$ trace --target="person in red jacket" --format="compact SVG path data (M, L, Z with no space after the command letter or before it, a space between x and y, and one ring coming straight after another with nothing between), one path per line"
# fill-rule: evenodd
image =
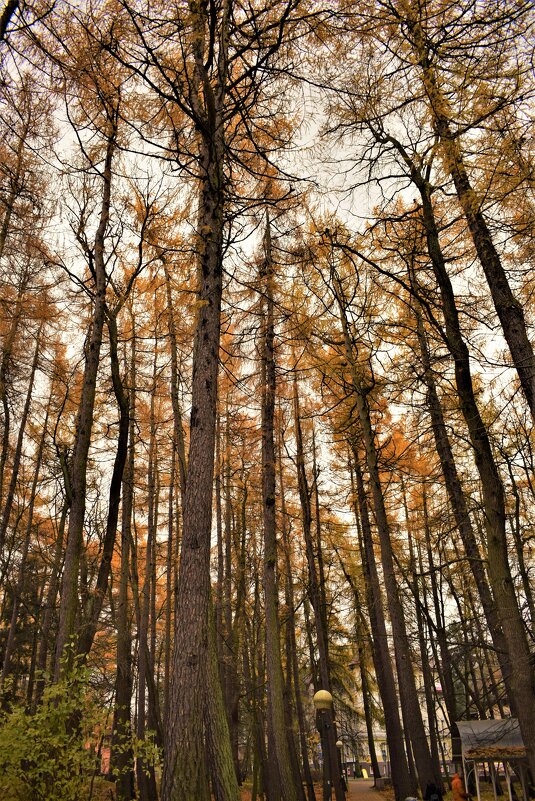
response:
M452 778L451 782L451 786L453 801L471 801L470 797L465 788L464 782L462 777L457 773L455 773Z

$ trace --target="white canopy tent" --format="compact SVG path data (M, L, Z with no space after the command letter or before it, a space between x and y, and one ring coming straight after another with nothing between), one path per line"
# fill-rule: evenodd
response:
M524 801L528 801L526 748L522 739L517 718L504 718L500 719L461 721L456 722L461 742L462 759L465 779L468 784L469 775L473 772L477 791L478 801L481 801L480 783L478 763L488 763L493 786L495 801L498 801L496 765L503 764L510 801L514 801L512 783L513 772L517 775L521 785Z

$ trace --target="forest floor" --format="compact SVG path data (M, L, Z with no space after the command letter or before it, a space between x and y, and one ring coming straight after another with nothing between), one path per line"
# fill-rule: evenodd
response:
M373 784L373 780L358 779L356 780L350 780L347 797L347 801L388 801L388 791L384 792L380 792L374 789ZM251 789L243 787L241 791L241 801L251 801ZM317 801L321 801L322 797L322 788L320 783L315 788Z

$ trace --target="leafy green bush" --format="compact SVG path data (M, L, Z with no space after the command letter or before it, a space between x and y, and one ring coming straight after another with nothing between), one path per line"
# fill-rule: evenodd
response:
M63 680L46 688L40 705L34 714L30 714L22 707L15 707L11 712L0 714L0 797L6 801L80 801L86 796L90 780L96 769L98 735L100 722L98 710L90 692L87 671L78 664Z

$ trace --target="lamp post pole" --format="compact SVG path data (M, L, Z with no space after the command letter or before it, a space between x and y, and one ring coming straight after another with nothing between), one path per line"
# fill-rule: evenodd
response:
M343 746L343 742L339 739L336 744L338 755L338 763L339 773L341 780L342 786L344 793L347 792L347 786L346 775L343 768L342 752Z
M332 707L334 702L331 693L325 690L319 690L314 696L313 702L316 709L316 723L321 738L323 762L323 801L331 801L333 785L334 786L336 801L345 801L346 787L341 768L340 753L335 742L336 734Z
M320 738L322 754L323 771L323 801L331 801L332 797L331 772L331 764L327 730L329 725L327 717L329 711L332 707L332 694L325 690L319 690L314 696L313 701L316 711L316 723Z

